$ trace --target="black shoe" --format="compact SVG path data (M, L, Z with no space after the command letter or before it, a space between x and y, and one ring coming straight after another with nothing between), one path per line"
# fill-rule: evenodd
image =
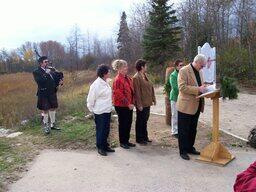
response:
M121 147L125 149L129 149L130 147L126 144L120 144Z
M127 145L130 147L135 147L137 145L129 142L128 143Z
M180 154L181 158L185 160L190 160L190 157L186 154Z
M144 140L149 143L151 143L153 141L149 139Z
M107 154L105 150L99 149L98 148L98 153L103 156L107 156Z
M138 141L140 142L136 142L139 143L141 145L147 145L147 142L145 141Z
M107 147L106 152L115 152L115 150L109 147Z
M197 149L194 149L188 153L195 155L200 155L200 152L198 151L195 150Z
M173 134L172 136L177 139L178 139L178 134Z
M51 125L51 129L54 130L60 131L61 129L57 127L56 126L54 123L52 127Z

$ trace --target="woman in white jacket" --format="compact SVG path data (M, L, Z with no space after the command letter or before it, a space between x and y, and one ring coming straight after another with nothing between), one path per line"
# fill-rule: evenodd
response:
M107 141L109 135L110 127L110 123L112 107L112 90L110 86L107 81L107 80L110 76L110 69L108 66L104 65L100 65L97 69L97 74L98 78L94 81L90 87L87 99L87 106L90 112L94 113L96 128L96 145L98 149L98 152L100 155L107 156L107 152L116 152L112 149L111 149Z

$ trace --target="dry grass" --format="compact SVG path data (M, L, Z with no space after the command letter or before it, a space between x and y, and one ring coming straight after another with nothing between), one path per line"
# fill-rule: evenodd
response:
M15 74L1 75L0 78L0 126L11 127L18 125L21 121L25 119L29 119L33 118L37 114L39 114L36 108L36 99L37 101L36 92L37 86L35 82L31 73L17 73ZM90 71L80 71L71 73L69 72L65 72L65 82L64 86L59 89L59 94L60 111L64 113L68 111L67 108L76 108L78 104L76 99L80 97L84 97L88 89L88 83L92 81L95 77L95 74Z

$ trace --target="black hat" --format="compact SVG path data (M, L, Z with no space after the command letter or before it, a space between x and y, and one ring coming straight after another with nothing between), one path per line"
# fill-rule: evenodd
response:
M39 65L40 64L44 62L43 61L48 59L47 56L41 56L38 60Z

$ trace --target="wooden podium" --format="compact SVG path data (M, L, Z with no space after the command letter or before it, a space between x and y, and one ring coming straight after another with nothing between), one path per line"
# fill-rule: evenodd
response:
M212 99L213 103L213 111L212 138L212 142L203 149L199 157L197 160L209 163L213 163L219 165L224 166L234 159L235 157L220 143L219 138L219 106L220 90L216 90L211 92L200 95L198 98L203 98L203 97Z

